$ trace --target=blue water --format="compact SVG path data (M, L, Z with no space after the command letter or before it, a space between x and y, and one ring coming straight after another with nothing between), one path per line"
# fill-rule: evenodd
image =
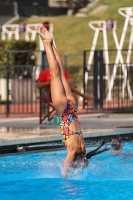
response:
M95 156L90 159L89 166L85 169L70 173L67 179L62 179L61 172L62 164L66 155L66 150L62 151L46 152L37 153L23 154L11 156L6 156L0 157L0 200L104 200L102 199L111 200L133 200L133 154L121 155L114 155L110 152L106 152ZM133 143L126 142L128 143L124 143L123 151L128 152L133 150ZM96 147L88 147L87 151L94 149ZM106 147L110 147L109 145Z

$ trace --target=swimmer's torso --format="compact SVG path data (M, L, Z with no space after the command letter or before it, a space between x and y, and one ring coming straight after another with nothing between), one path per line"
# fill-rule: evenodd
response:
M69 137L69 139L65 141L64 142L67 149L67 150L71 148L71 150L75 150L76 154L82 153L86 153L85 147L85 143L82 135L71 135L73 136Z
M72 135L80 135L82 134L78 120L77 111L78 113L78 108L74 101L69 99L68 98L67 103L65 109L59 118L60 125L60 129L62 137L62 141L64 142L66 140Z

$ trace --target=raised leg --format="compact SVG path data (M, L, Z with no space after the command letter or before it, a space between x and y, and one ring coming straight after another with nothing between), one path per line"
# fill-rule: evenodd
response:
M49 33L46 28L42 27L39 28L39 33L43 42L45 49L49 65L50 69L51 77L51 95L53 104L56 110L58 116L62 115L61 114L64 110L66 106L67 100L69 98L73 100L74 100L74 98L68 84L64 75L63 65L60 66L62 63L59 55L57 51L53 46L51 43L53 38L52 37Z
M53 44L52 46L53 50L55 54L55 56L59 64L59 66L61 70L62 74L61 72L61 79L62 77L64 88L65 86L66 95L68 99L72 99L76 101L76 104L78 104L78 100L77 95L84 97L82 98L89 100L87 101L91 100L90 101L94 99L94 97L84 93L82 93L74 87L73 83L69 81L69 85L68 82L67 80L66 82L66 79L64 75L64 69L62 61L58 52L57 51L55 46Z
M52 46L53 50L58 63L60 68L61 73L61 77L63 85L64 86L67 99L70 99L75 101L75 99L74 98L71 90L67 80L66 79L64 73L64 69L62 61L60 56L55 46L53 44Z

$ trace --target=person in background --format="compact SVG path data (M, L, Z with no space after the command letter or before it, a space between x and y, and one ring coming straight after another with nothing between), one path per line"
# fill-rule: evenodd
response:
M44 88L47 93L48 91L47 95L43 96L43 99L44 101L49 103L50 100L50 104L53 106L51 98L50 87L51 78L50 75L50 71L49 69L45 69L44 71L43 69L39 75L38 79L36 81L36 85L38 89L40 89ZM50 120L49 120L44 123L49 124L53 124L55 120L53 119L56 119L58 125L58 123L57 116L55 112L52 112L51 115ZM68 72L65 70L64 69L64 73L66 80L70 81L68 80L70 80L70 76ZM74 94L75 99L78 103L78 98L75 92Z
M112 146L113 150L107 150L110 152L115 153L113 154L127 157L133 156L133 151L131 150L132 151L123 152L122 147L123 149L123 140L120 136L116 136L112 138L111 143L111 148Z
M109 151L112 151L110 152L117 153L122 153L122 138L119 136L115 136L117 137L113 137L111 141L111 147L114 149Z
M50 90L50 81L51 83L50 71L49 69L45 69L44 71L43 69L39 75L38 79L36 81L36 85L38 89L46 88L44 89L48 90L46 89ZM67 70L64 69L64 73L65 77L68 82L69 86L73 93L73 95L76 101L77 106L78 104L78 95L89 101L90 101L94 99L94 97L84 93L81 93L74 85Z
M38 89L46 88L44 89L48 90L46 89L50 90L50 81L51 83L50 70L48 69L44 69L46 70L42 70L39 75L39 76L36 81L36 85ZM65 70L64 69L64 74L67 81L68 79L69 81L70 77L69 73Z

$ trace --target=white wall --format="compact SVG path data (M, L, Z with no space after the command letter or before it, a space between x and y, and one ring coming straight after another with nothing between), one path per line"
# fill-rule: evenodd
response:
M1 100L6 100L7 98L7 87L6 89L7 85L6 79L2 78L0 80L0 92ZM11 82L9 79L9 89L11 89ZM11 97L10 95L10 99L11 101Z

